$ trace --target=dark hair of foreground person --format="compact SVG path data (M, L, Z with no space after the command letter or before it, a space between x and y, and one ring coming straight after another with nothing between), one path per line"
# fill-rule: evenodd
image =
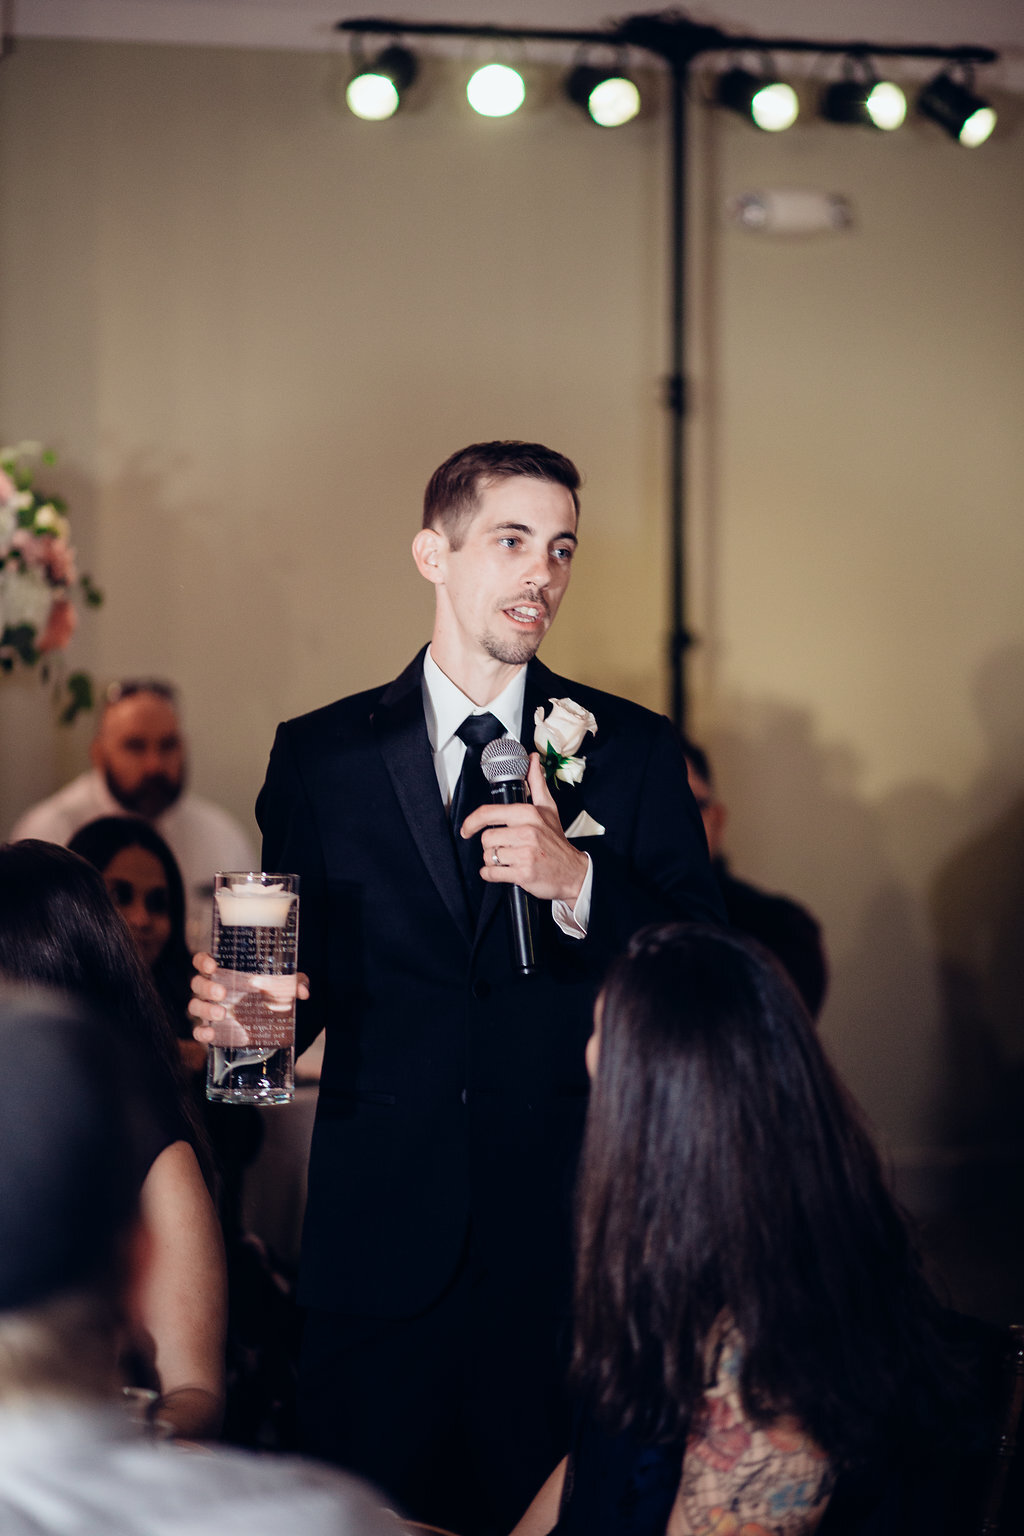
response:
M55 844L30 839L0 846L0 977L52 987L82 998L119 1031L125 1040L134 1039L172 1083L180 1082L176 1049L172 1032L143 961L138 956L128 930L115 913L101 875L86 859Z
M123 1365L128 1381L159 1392L159 1413L185 1439L217 1434L223 1415L225 1281L222 1236L194 1149L195 1132L181 1094L175 1042L152 982L128 926L115 910L100 873L74 852L45 841L25 840L0 846L0 982L34 984L60 990L100 1019L113 1037L144 1107L139 1126L140 1206L151 1244L150 1279L141 1290L137 1325L125 1329Z
M707 1351L724 1316L742 1340L740 1391L754 1421L792 1413L838 1469L867 1464L896 1445L930 1441L963 1397L961 1375L941 1341L943 1313L922 1275L905 1219L888 1191L876 1152L855 1106L829 1065L798 994L765 950L736 935L692 925L667 925L642 931L610 971L598 1009L600 1050L582 1159L573 1375L580 1397L606 1433L628 1432L648 1444L682 1443L706 1387Z

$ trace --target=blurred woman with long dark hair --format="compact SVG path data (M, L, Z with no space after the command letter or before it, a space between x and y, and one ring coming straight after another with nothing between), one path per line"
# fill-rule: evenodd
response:
M183 881L173 851L151 825L137 816L100 817L78 829L67 846L99 870L116 909L127 923L166 1012L186 1075L192 1112L202 1128L205 1171L210 1173L226 1238L232 1242L242 1231L242 1208L245 1171L258 1154L264 1134L260 1111L254 1106L224 1105L207 1101L205 1091L208 1048L193 1039L192 1022L187 1013L193 968L186 937L186 913Z
M580 1178L573 1380L579 1407L571 1457L557 1469L516 1529L515 1536L687 1536L691 1533L800 1536L819 1529L838 1479L863 1493L894 1463L926 1457L959 1413L961 1387L942 1340L942 1320L858 1112L834 1075L796 991L766 951L736 935L689 925L670 925L640 932L612 969L599 1000L587 1059L593 1080Z
M127 924L150 974L176 1037L194 1047L191 1023L187 1014L193 970L186 939L184 888L180 870L171 848L154 828L139 816L103 816L81 826L66 844L101 872L114 905ZM205 1066L205 1047L183 1054L186 1066L196 1063Z
M126 1053L135 1057L151 1110L146 1176L141 1189L141 1207L151 1249L143 1300L142 1334L132 1344L150 1358L160 1393L156 1412L180 1435L189 1438L217 1433L223 1412L224 1372L225 1286L223 1246L215 1212L194 1152L188 1119L182 1107L176 1045L163 1009L128 928L114 908L100 874L83 858L54 844L29 840L0 846L0 979L54 987L80 999L118 1030Z

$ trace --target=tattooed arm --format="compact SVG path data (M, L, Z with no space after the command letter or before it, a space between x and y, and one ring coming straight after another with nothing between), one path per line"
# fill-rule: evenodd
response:
M811 1536L822 1518L832 1489L834 1477L826 1456L792 1417L782 1416L765 1425L755 1425L745 1413L739 1388L741 1344L734 1330L727 1334L719 1356L716 1378L706 1394L688 1442L679 1489L665 1536L792 1536Z

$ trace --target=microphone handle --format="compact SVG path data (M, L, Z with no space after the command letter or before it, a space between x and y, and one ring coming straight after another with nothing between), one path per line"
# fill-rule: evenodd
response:
M533 935L540 930L539 912L536 900L518 885L511 884L506 887L509 941L513 968L526 976L540 969ZM513 779L490 784L491 800L497 804L509 804L526 803L528 798L525 779Z

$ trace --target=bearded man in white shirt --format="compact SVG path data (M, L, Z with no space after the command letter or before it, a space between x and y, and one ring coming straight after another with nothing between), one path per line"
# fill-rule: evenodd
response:
M91 768L45 800L26 811L13 828L11 839L34 838L66 845L78 828L99 817L134 813L150 821L172 849L181 871L185 890L188 939L193 950L202 947L209 934L213 874L219 870L246 870L256 867L252 840L226 811L186 789L187 759L176 694L171 685L156 678L112 683L105 696L95 738L90 747Z

